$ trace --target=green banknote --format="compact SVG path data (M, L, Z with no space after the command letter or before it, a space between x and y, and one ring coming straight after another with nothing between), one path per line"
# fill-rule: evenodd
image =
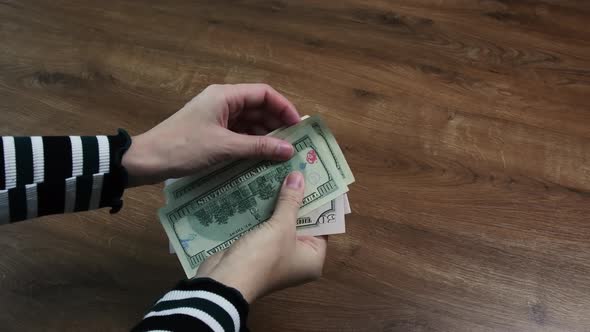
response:
M317 135L321 138L322 144L330 153L329 155L332 159L334 164L347 185L349 185L354 182L354 177L345 159L343 154L332 133L319 116L315 116L311 117L306 115L301 118L302 122L296 126L290 127L280 128L267 135L281 138L285 138L299 130L303 126L310 126ZM200 181L184 181L183 183L165 187L165 193L168 201L178 201L188 196L191 196L191 192ZM312 211L307 215L298 217L297 226L299 227L316 224L318 219L313 217L316 211ZM198 179L212 172L212 169L202 171L191 178ZM226 167L232 162L228 162L217 166L214 170L216 170ZM325 211L322 207L318 210Z
M188 277L193 277L199 264L208 257L227 248L242 235L268 219L272 215L281 185L286 175L295 170L302 172L306 181L305 193L300 215L305 215L347 192L348 187L335 164L333 157L324 140L311 125L302 123L285 139L294 145L296 153L290 161L280 163L267 161L237 161L220 166L212 172L182 179L174 183L168 188L167 195L171 200L168 205L159 211L160 219Z
M307 117L302 117L302 121L296 126L286 128L275 131L270 135L280 138L286 138L296 132L299 126L311 127L316 134L321 138L323 146L328 150L333 161L341 176L347 185L354 183L354 177L350 168L334 136L330 130L325 124L321 117L317 116Z
M291 136L305 128L308 134L314 136L314 142L321 148L330 153L326 156L331 159L332 163L336 168L340 176L348 186L354 182L354 177L348 164L341 150L332 133L319 116L303 116L301 122L295 126L277 129L268 135L284 139ZM236 162L227 162L216 166L212 171L211 169L202 171L193 176L182 179L165 188L165 194L168 201L180 201L194 195L192 192L200 183L199 179L203 178L206 175L227 167Z

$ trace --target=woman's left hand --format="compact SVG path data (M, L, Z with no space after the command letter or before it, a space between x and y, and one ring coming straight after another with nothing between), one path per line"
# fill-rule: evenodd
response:
M262 223L256 228L246 234L225 250L209 257L199 266L196 277L206 277L211 278L227 286L237 289L249 304L267 294L282 289L303 284L320 278L325 260L327 247L327 236L316 237L308 236L297 236L296 231L297 216L304 194L304 179L302 173L294 172L287 176L281 189L273 215L268 221Z
M192 174L199 170L226 160L249 158L277 160L288 160L294 153L292 145L282 140L264 135L278 128L295 124L300 121L300 117L293 104L267 84L239 84L235 85L210 85L180 110L158 125L145 133L134 137L131 147L125 154L122 161L130 176L130 186L156 183L166 179L180 177Z

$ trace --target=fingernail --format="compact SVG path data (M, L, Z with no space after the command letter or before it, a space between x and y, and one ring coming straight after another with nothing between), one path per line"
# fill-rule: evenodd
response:
M285 159L287 159L291 157L293 152L293 148L291 144L284 142L277 144L275 154L276 152L276 156Z
M300 189L302 185L303 181L303 177L301 173L299 172L292 172L287 176L286 181L286 185L288 188L295 189Z

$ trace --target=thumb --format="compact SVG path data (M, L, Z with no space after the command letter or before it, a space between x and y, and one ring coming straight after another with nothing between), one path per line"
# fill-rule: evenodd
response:
M239 158L249 158L275 160L287 160L291 158L294 152L294 148L290 143L274 137L238 134L233 134L231 147L233 156Z
M277 223L289 225L295 229L297 215L303 198L304 190L304 180L303 175L299 172L292 172L284 180L274 213L271 221Z

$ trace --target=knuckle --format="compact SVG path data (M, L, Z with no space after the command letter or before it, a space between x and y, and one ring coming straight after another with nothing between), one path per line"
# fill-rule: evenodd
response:
M227 145L222 145L215 151L210 154L209 155L211 160L207 160L210 164L214 164L228 160L231 160L235 155L235 153L231 146L226 144Z
M299 208L301 205L301 200L298 193L290 191L284 193L279 197L279 201L281 204L289 206L295 208Z
M266 221L260 224L259 225L260 232L263 232L267 234L269 239L267 239L279 248L283 246L286 236L290 233L285 231L285 226L289 224L284 222L286 220L280 220L283 218L279 215L275 215Z
M276 218L274 217L269 218L266 222L262 222L259 226L259 230L260 229L263 231L270 231L274 230L275 226L274 226L277 222Z
M211 84L213 85L209 85L203 92L213 97L219 97L223 95L224 86L219 84Z
M256 139L254 146L254 153L258 155L261 155L268 151L269 147L269 141L262 137L260 137Z

